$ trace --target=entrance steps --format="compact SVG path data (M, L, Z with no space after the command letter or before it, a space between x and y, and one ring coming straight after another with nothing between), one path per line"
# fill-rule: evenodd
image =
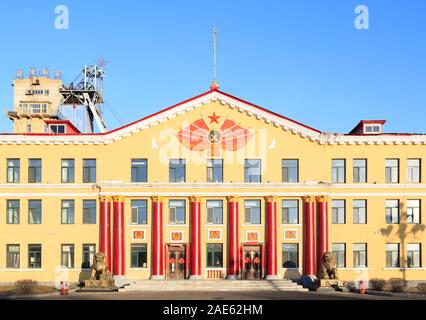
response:
M290 280L286 280L282 279L282 280L206 280L137 280L131 281L131 284L120 290L125 292L138 291L203 291L207 290L212 291L245 291L249 290L264 291L309 291L300 285Z

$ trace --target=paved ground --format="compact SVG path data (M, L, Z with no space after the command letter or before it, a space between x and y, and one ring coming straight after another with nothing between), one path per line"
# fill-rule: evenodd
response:
M362 295L351 293L343 293L337 292L329 293L307 292L291 292L261 291L253 293L245 291L243 292L191 292L187 291L181 292L145 292L126 292L104 293L81 293L73 292L66 296L61 296L57 294L34 297L31 299L52 300L61 300L65 299L70 300L126 300L398 300L402 299L419 300L426 300L426 295L413 294L409 295L381 296L368 294Z

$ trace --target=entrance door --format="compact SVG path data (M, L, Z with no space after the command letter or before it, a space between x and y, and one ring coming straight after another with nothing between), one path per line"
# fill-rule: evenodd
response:
M166 275L167 279L176 280L181 280L185 279L186 262L185 249L185 244L169 244L168 247L168 260L167 262L168 266Z
M261 275L262 271L261 268L262 264L261 247L262 246L255 245L251 246L243 246L243 261L244 265L243 274L243 279L248 280L257 280L261 279Z

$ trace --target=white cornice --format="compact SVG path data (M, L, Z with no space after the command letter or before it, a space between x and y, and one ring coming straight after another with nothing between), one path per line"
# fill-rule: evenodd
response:
M158 125L166 121L177 117L211 102L216 101L223 105L256 118L260 121L264 121L266 125L272 125L311 141L324 145L408 145L412 144L417 145L426 145L426 135L386 135L364 136L345 135L330 133L322 133L286 118L277 115L240 100L217 91L212 91L193 99L175 106L131 124L109 132L105 134L101 134L61 135L34 135L4 134L0 135L0 145L72 145L101 145L110 144L116 141Z

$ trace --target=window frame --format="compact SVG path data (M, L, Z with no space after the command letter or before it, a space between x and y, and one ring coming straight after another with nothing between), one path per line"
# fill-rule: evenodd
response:
M281 214L282 212L281 220L282 224L287 225L295 225L299 224L299 207L300 207L298 199L282 199L281 204ZM284 202L285 203L294 203L297 205L293 206L285 206ZM295 218L296 218L294 222L292 222L291 216L294 215L294 211L293 213L291 212L295 210L295 214ZM287 213L286 213L285 214L285 209L289 209ZM288 219L286 220L285 218L286 214ZM294 210L290 210L290 209L294 209Z
M96 183L97 177L97 159L95 158L86 158L84 159L83 160L83 169L82 176L83 174L82 182L85 183ZM91 165L87 165L87 164L90 160Z
M421 180L422 166L422 159L420 158L408 158L406 163L407 177L407 183L421 183L422 179ZM418 174L417 172L418 177L418 181L413 181L415 180L411 177L413 173L411 169L411 172L410 173L410 168L418 168ZM418 167L410 166L409 163L411 161L416 161L414 160L418 161Z
M131 199L131 224L134 225L147 225L148 223L148 201L145 199ZM139 208L145 208L145 212L142 216L142 218L144 214L144 219L139 220L140 215L139 212ZM136 221L134 221L133 209L137 209L136 216ZM144 203L144 205L136 205L137 202Z
M20 199L6 199L6 223L7 225L16 224L20 224L20 218L21 214L20 205ZM10 217L9 209L13 209L13 222L9 219ZM13 202L18 204L17 208L16 206L9 206L10 202L11 204ZM15 213L17 218L15 223ZM16 208L17 210L17 215L15 212Z
M169 182L172 183L182 183L186 182L186 159L178 158L180 159L169 159ZM177 180L179 172L183 169L183 177L179 177L182 179L178 180L178 178Z
M337 268L345 268L346 266L347 261L346 256L347 252L346 247L346 243L332 243L332 254L334 257ZM343 245L343 250L334 250L333 247L339 245ZM343 264L340 264L340 258L343 258ZM336 257L336 253L338 253L341 255L337 255Z
M97 201L94 199L83 199L83 204L82 208L83 212L82 217L83 221L81 222L85 225L89 225L96 224L97 222ZM90 215L89 220L85 219L85 218L87 215L85 210L87 210L89 209L93 210ZM94 203L94 206L85 206L89 203ZM94 222L92 219L94 216ZM93 213L94 211L94 215Z
M388 184L396 184L400 183L400 159L398 158L386 158L385 161L385 183ZM396 166L394 165L388 165L389 161L396 161ZM396 168L396 173L392 170ZM389 174L388 176L388 171L390 168ZM396 175L396 180L394 176L394 175Z
M223 243L206 243L206 268L223 268L224 263L223 260ZM215 262L218 254L219 256L220 265L215 265L214 261ZM212 261L213 265L210 265Z
M300 263L299 258L299 243L282 243L282 268L290 269L294 269L299 268ZM296 251L285 250L285 246L294 246L295 250ZM291 254L294 254L296 259L295 258L295 262L290 259ZM293 263L295 264L290 266L286 263L290 263L288 262ZM288 258L284 258L286 253Z
M210 199L206 200L206 224L211 225L222 225L223 223L223 200L221 199ZM218 222L215 221L218 220L214 218L217 216L216 212L217 210L215 209L220 209L220 218ZM209 203L213 203L214 202L220 202L220 206L215 206L209 207ZM212 218L212 220L209 219L209 209L213 209Z
M42 224L42 200L38 199L29 199L28 202L28 224L36 224L34 225ZM38 209L40 210L35 212L36 216L35 217L36 219L32 221L36 221L35 222L31 222L31 209L35 209L33 208ZM31 204L37 203L41 204L40 205L36 207ZM39 216L39 220L37 219Z
M332 217L332 224L346 224L346 199L332 199L331 203ZM341 221L341 210L337 210L337 214L335 216L335 210L333 210L337 208L338 209L343 209L343 221ZM335 206L334 203L338 203L336 202L343 203L343 206ZM336 216L336 220L335 218Z
M261 225L262 223L262 201L259 199L248 199L244 200L244 224L255 225ZM254 213L252 208L258 208L258 213L259 221L258 223L254 223L253 220ZM258 203L259 206L258 207L250 206L248 208L247 204L250 202L254 202ZM247 221L247 209L250 209L250 217L249 221Z
M82 264L81 266L82 270L90 270L93 262L93 258L96 253L96 244L92 243L83 243L82 246ZM93 251L91 250L86 250L85 247L93 247ZM89 261L86 261L85 258L88 253L89 257ZM87 263L89 264L84 264Z
M244 182L247 183L261 183L262 181L262 163L261 159L245 159L244 166ZM252 174L253 169L254 170L259 170L259 175L257 176ZM255 160L258 165L256 167L252 165ZM256 179L252 178L254 177L259 177Z
M61 266L66 268L69 269L74 269L75 265L75 245L73 244L61 244ZM66 260L69 259L70 265L65 265L65 260ZM64 251L64 249L67 245L68 246L70 250L68 251ZM64 255L66 255L66 254L70 255L66 258L68 259L64 259Z
M368 183L368 160L365 158L357 158L353 159L353 183L361 184L364 183ZM355 165L355 161L356 163L358 161L362 161L364 162L364 166L361 166ZM364 169L364 179L362 182L360 178L362 176L361 171L362 173L362 169ZM358 169L358 179L355 179L356 175L356 169Z
M147 243L131 243L130 248L130 267L133 269L144 269L148 268L148 248ZM145 258L145 262L143 262L143 260L144 259L140 260L141 255ZM138 247L143 249L136 251L135 252L135 248L139 248ZM135 256L133 255L137 254L136 259L137 260L134 260ZM142 262L142 266L139 266L139 262ZM133 263L136 261L136 264Z
M282 159L282 164L281 162L282 170L282 182L285 183L299 183L299 159ZM295 167L295 181L291 181L289 180L293 180L289 178L292 176L290 173ZM285 162L289 162L287 161L293 162L293 160L296 164L296 166L287 166L286 167ZM285 177L285 168L287 168L287 174Z
M146 158L135 158L131 159L131 182L134 183L144 183L148 182L148 159Z
M346 183L346 159L342 158L334 158L336 159L332 159L332 183L338 183L342 184ZM342 161L343 163L343 167L341 166L336 166L335 162L337 162L338 161ZM342 182L340 178L342 174L343 174L343 180ZM336 170L336 175L335 173ZM342 172L340 171L343 171L343 173Z
M223 159L211 158L206 160L206 177L207 182L212 183L222 183L223 181L224 176L223 171ZM216 176L216 170L220 170L220 178L218 181L214 181ZM220 161L220 165L215 163L215 162L219 161L218 162ZM211 177L210 174L210 170L211 172Z
M75 222L75 200L73 199L61 199L61 224L63 225L67 225L74 224ZM64 219L64 209L67 210L66 218L66 222ZM65 203L69 203L73 205L72 206L66 207L64 205ZM71 219L68 218L71 216Z
M6 179L7 183L12 183L10 184L16 183L20 183L20 159L18 158L9 158L7 159L6 160L6 171L7 169L6 175ZM14 163L15 161L17 162L17 166L13 165L10 165L10 162ZM12 171L12 179L8 179L10 178L9 172Z
M169 220L169 224L178 225L185 225L186 223L186 200L182 199L169 199ZM177 209L179 208L183 208L184 218L182 222L178 221L177 220ZM173 201L174 202L179 202L183 203L183 207L181 206L172 206ZM171 216L171 209L175 209L175 213L174 217L175 217L174 221L172 221Z
M62 159L61 160L61 183L74 183L75 181L75 159L71 158L64 158ZM66 161L70 161L72 162L72 166L64 165L64 161L65 163ZM66 172L66 173L64 176L64 172ZM66 179L63 177L66 176Z
M400 222L400 207L401 203L399 199L386 199L385 202L385 220L386 224L399 224ZM397 211L396 214L397 222L393 221L394 216L395 218L394 211L394 210L387 211L390 209L395 209L395 207ZM397 202L395 203L398 205L394 206L387 205L391 202Z
M400 245L399 243L386 243L385 246L385 262L386 268L400 268L401 265ZM397 246L397 250L388 250L389 246L391 246L392 245ZM394 255L395 251L397 255L396 258L396 264L393 263L395 257L394 256ZM390 259L391 261L390 265L388 262L389 262L388 257L389 259L389 253L391 253Z
M28 244L28 269L42 269L42 245L40 244ZM32 254L35 254L34 258L35 260L34 264L36 264L36 266L30 266L32 265L31 260ZM34 247L38 247L39 249L39 251L31 250L32 249L36 248ZM37 260L38 258L38 262Z
M6 244L6 269L20 269L21 261L21 248L20 244ZM13 257L12 260L12 262L10 258L15 256L16 255L16 251L12 252L10 250L11 247L17 247L18 249L17 254L18 258L17 265L15 265L15 261Z
M368 223L367 216L367 209L368 203L367 199L353 199L352 203L353 213L353 224L366 224ZM359 209L362 208L364 209L363 217L364 215L364 222L361 222L360 218L359 220L360 215L359 210L357 216L355 212L355 209ZM357 206L355 206L356 203L361 201L365 204L364 205L363 207ZM356 215L357 217L358 215L358 220L355 219Z
M29 159L28 160L28 183L41 183L42 181L42 159L40 158L31 158ZM38 165L34 165L34 161L38 161Z
M368 266L368 244L366 243L354 243L353 246L353 267L356 268L367 268ZM361 254L364 253L364 259L365 263L363 265L359 263L355 263L358 261L355 260L362 261ZM357 246L363 245L363 250L358 250L354 247L356 246L359 245Z

